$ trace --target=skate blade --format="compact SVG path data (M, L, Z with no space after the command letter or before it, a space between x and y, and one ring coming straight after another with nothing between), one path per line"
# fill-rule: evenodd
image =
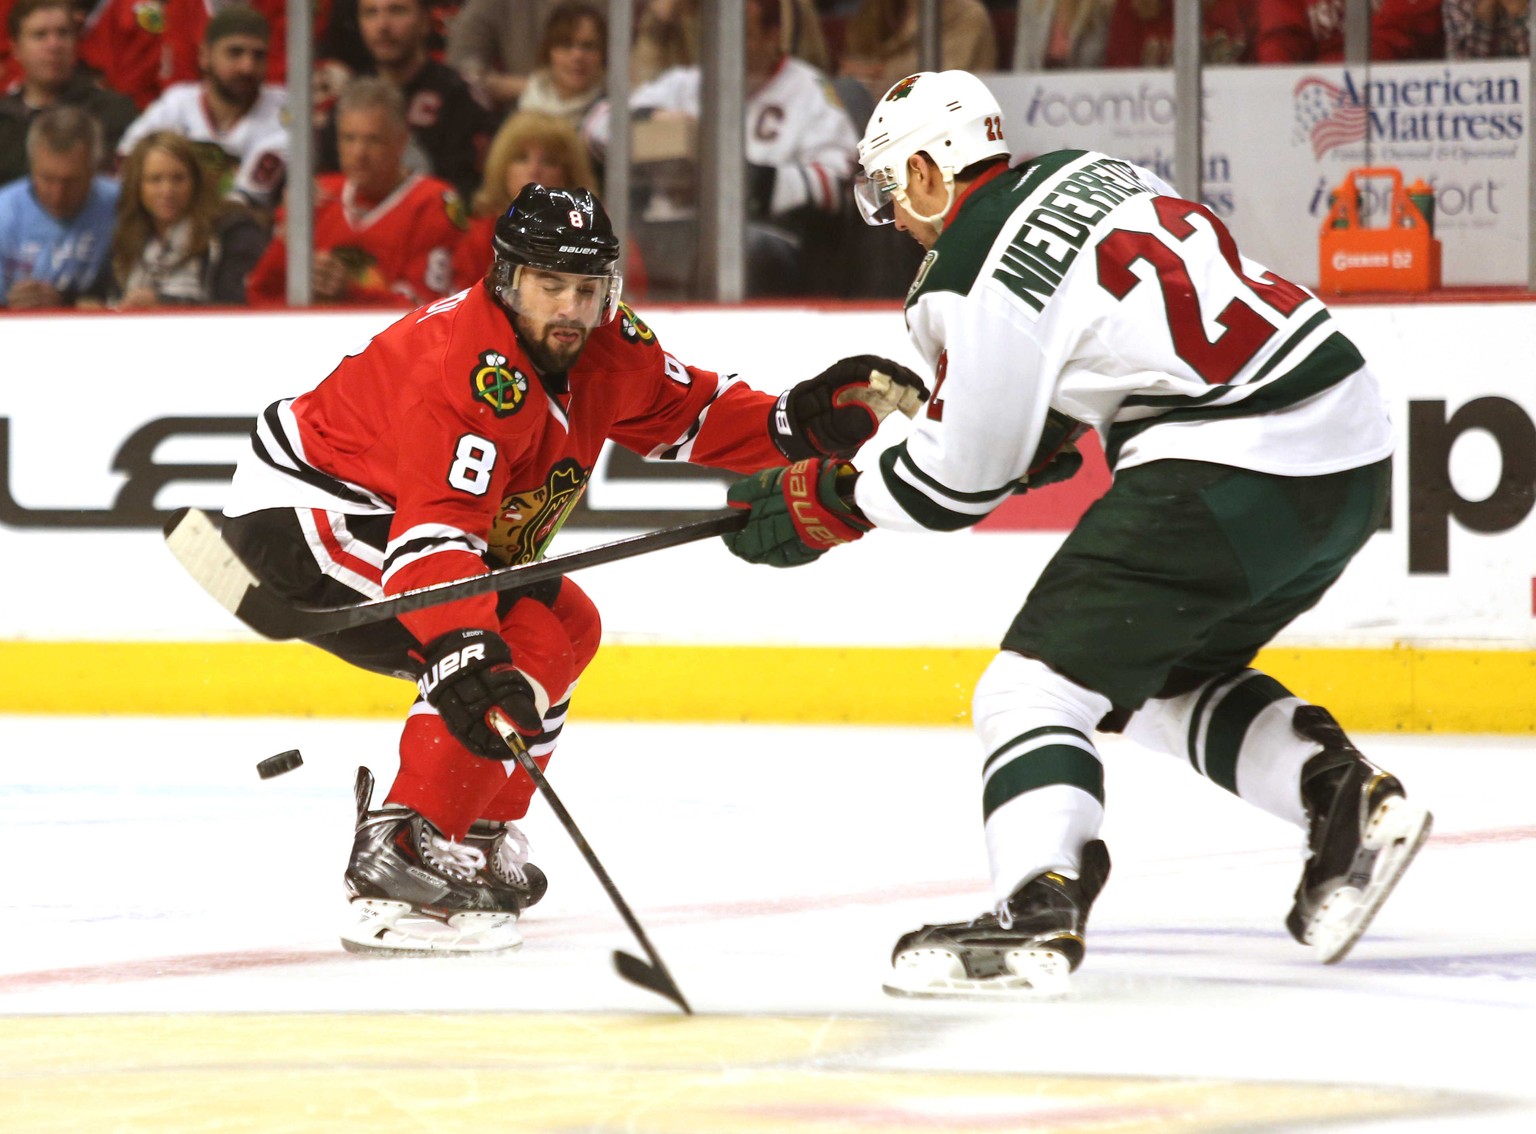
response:
M506 952L520 947L524 941L516 927L517 915L491 911L465 911L438 918L413 909L407 902L358 898L350 903L357 920L340 933L343 949L353 954L382 957L489 955Z
M1370 878L1363 888L1343 887L1322 901L1306 931L1306 939L1322 964L1335 964L1343 960L1368 927L1427 838L1432 827L1433 817L1428 811L1399 796L1387 799L1372 816L1364 840L1365 849L1378 851Z
M890 996L924 999L1006 1000L1039 1001L1064 998L1070 991L1070 964L1064 955L1053 949L1012 949L1004 955L1009 972L988 978L972 978L964 975L964 967L958 956L946 950L916 950L900 954L893 963L892 971L881 988Z

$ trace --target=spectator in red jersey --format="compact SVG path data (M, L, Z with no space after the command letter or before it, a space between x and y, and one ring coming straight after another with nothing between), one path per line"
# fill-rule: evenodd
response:
M1444 23L1448 59L1524 57L1529 55L1529 0L1444 0Z
M359 0L359 26L372 63L362 72L384 79L403 93L413 149L407 165L452 183L461 195L468 195L477 183L482 154L493 127L488 112L475 100L464 80L450 67L429 57L428 47L432 13L425 0ZM334 114L320 135L318 163L321 170L333 171L339 168Z
M55 105L77 105L100 123L103 137L102 172L110 172L115 162L113 152L120 137L138 113L131 99L105 88L78 65L78 24L69 0L17 0L6 18L21 76L15 88L0 99L0 185L24 176L28 170L26 136L30 123L42 110Z
M455 256L455 275L459 287L468 286L485 275L491 265L493 227L526 184L535 183L552 188L595 188L596 180L583 141L571 126L559 118L534 112L518 112L508 117L492 141L486 159L482 181L471 202L471 220ZM626 280L632 279L632 271L626 273Z
M197 82L201 76L199 53L209 21L214 14L237 3L249 6L264 15L270 30L267 81L277 84L286 83L286 0L163 0L166 49L166 78L168 82ZM324 9L325 3L321 0L316 9Z
M1344 0L1259 0L1257 58L1260 63L1340 62L1344 58ZM1371 58L1377 60L1441 59L1446 54L1441 0L1372 0Z
M398 90L381 78L362 78L351 83L337 102L336 119L342 173L317 177L312 287L317 302L329 304L415 306L449 294L453 289L453 255L465 225L463 205L452 186L434 177L407 171L404 161L409 140L404 101ZM269 246L247 281L247 297L252 304L279 305L286 296L286 245L280 233Z
M167 84L165 64L165 21L163 0L101 0L84 19L80 48L81 60L100 73L106 86L130 97L141 110L158 98Z
M267 241L266 227L247 207L220 198L217 181L200 161L194 145L178 132L162 131L147 135L134 147L123 166L112 247L113 295L120 309L145 309L166 306L244 303L244 279L259 258Z
M1110 22L1105 60L1107 67L1146 68L1168 68L1173 64L1173 0L1117 0ZM1255 57L1257 25L1251 0L1202 0L1202 60L1208 64L1251 63Z

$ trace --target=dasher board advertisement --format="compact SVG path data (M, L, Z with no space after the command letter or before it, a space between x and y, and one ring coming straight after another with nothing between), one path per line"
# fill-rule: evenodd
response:
M1374 64L1364 68L1255 66L1207 68L1204 76L1203 201L1229 225L1246 255L1309 287L1319 282L1318 235L1328 212L1330 193L1352 168L1396 166L1407 184L1422 179L1434 189L1434 233L1443 243L1442 281L1446 286L1522 284L1527 280L1529 65L1524 59L1483 61ZM1174 165L1176 104L1172 71L1111 70L984 76L1002 105L1009 142L1016 158L1064 148L1096 149L1150 168L1189 194ZM1385 217L1386 185L1368 184L1361 204L1367 216Z

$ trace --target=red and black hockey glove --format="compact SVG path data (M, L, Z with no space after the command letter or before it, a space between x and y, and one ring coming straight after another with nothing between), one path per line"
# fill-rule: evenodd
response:
M803 565L817 559L831 547L856 540L873 527L852 501L852 489L857 473L847 462L836 460L805 460L784 468L765 470L733 484L727 493L730 506L751 511L746 527L723 537L732 553L749 562L784 567Z
M777 447L791 462L816 457L852 458L862 445L872 437L885 417L898 408L911 418L929 395L924 383L913 371L891 360L868 354L842 359L817 376L800 382L779 397L769 415L769 431Z
M428 644L424 652L424 671L417 684L422 696L437 710L449 732L476 756L501 760L513 759L512 752L486 718L491 709L500 708L522 737L537 736L543 729L533 690L526 677L512 665L510 650L500 635L481 629L459 629L443 635Z

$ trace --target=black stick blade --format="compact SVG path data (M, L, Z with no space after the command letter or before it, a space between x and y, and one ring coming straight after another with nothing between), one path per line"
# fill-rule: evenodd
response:
M613 954L614 965L619 975L630 982L666 998L678 1005L685 1014L692 1015L693 1011L680 990L665 969L650 964L626 952L615 950Z

